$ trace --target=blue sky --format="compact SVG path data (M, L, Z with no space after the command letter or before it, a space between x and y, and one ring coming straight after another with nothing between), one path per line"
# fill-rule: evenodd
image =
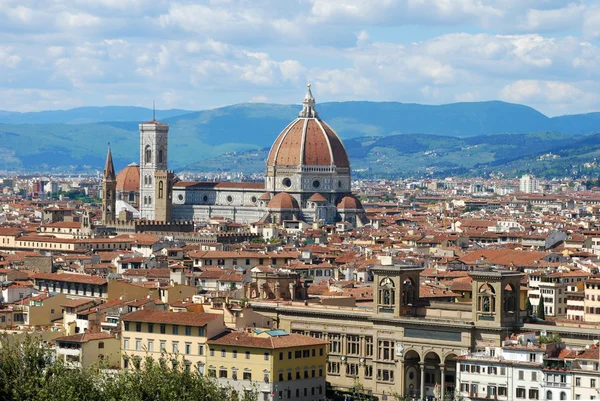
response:
M155 99L158 108L204 109L245 102L300 103L308 80L318 101L369 100L438 104L462 101L501 100L529 105L550 116L600 111L600 1L536 0L219 0L201 1L125 0L0 0L0 110L29 111L103 105L134 105L150 107Z

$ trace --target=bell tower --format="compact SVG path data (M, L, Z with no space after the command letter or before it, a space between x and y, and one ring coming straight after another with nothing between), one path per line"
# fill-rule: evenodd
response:
M377 314L386 314L392 317L397 317L409 315L414 315L416 312L416 305L419 299L420 272L424 269L418 265L400 264L394 263L392 256L384 256L379 265L373 267L371 270L374 274L375 289L374 294L376 306L375 310Z
M481 326L509 328L514 328L522 326L523 322L520 315L521 308L520 295L520 282L524 274L516 271L496 270L489 269L474 271L469 274L472 279L472 307L473 321L477 326Z
M174 180L174 175L173 171L160 170L156 172L154 178L156 183L155 204L154 212L155 210L154 220L162 222L170 222L172 219L172 188Z
M109 224L115 220L116 198L116 176L114 168L111 150L109 143L106 161L103 173L102 186L102 220L104 225Z
M156 194L158 190L155 177L155 173L159 171L166 171L168 164L168 136L169 126L167 124L154 120L139 125L140 135L140 215L142 219L152 220L156 219L155 212Z

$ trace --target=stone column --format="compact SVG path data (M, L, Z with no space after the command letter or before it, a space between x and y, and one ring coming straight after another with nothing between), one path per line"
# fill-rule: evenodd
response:
M405 370L404 361L405 360L402 359L398 360L398 365L400 374L399 383L399 389L397 386L398 393L403 396L407 395L405 393L405 378L406 374Z
M425 400L425 363L423 362L419 362L420 370L421 368L420 388L420 400Z
M445 365L441 364L440 366L441 380L440 399L443 401L445 396Z

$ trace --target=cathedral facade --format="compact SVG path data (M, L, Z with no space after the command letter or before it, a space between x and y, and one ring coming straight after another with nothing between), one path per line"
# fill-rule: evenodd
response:
M315 107L315 100L309 86L299 116L286 127L274 141L266 162L266 179L264 183L178 181L168 169L168 125L154 120L140 124L139 204L140 218L152 221L189 221L204 222L214 217L225 217L241 223L259 222L281 224L285 221L319 222L330 225L343 220L354 226L365 224L365 212L360 202L351 192L351 170L348 155L341 140L332 128L319 117Z

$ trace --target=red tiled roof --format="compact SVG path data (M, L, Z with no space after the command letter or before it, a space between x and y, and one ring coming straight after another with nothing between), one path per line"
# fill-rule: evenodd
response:
M104 332L100 332L96 333L87 333L77 334L69 336L59 337L53 341L60 342L67 342L84 343L90 341L108 339L115 339L114 335Z
M316 339L311 337L305 336L298 334L292 334L276 336L264 336L259 337L255 335L240 331L234 331L230 332L226 332L206 342L212 345L226 345L256 348L274 349L323 345L328 344L328 341Z
M175 312L161 311L149 309L144 309L123 316L120 320L124 321L143 322L153 323L174 324L192 326L203 326L212 321L223 318L222 315L204 313L190 312Z
M59 281L66 282L78 283L87 284L93 284L100 285L107 284L107 280L96 276L91 276L79 274L74 274L64 273L60 274L48 273L37 273L34 277L37 281L38 279Z

